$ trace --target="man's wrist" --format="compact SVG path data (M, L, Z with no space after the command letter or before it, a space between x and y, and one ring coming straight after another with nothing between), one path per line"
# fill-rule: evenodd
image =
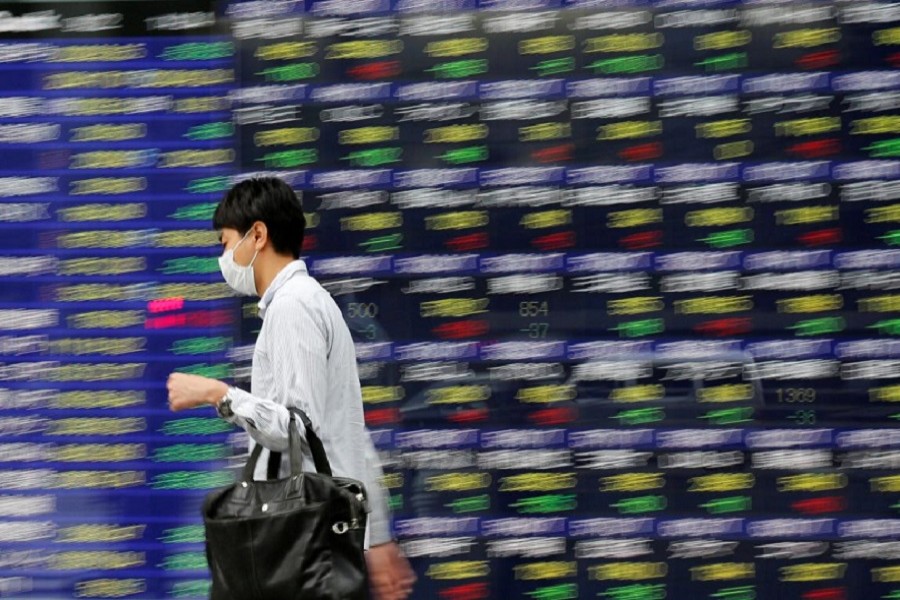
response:
M214 384L210 386L210 392L206 399L207 403L217 408L219 404L228 392L229 387L226 383L219 381L214 381Z

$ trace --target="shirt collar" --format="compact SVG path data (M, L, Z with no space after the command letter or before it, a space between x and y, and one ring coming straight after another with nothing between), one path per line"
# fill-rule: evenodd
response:
M267 307L271 303L279 289L294 276L298 274L304 275L308 274L306 266L302 259L296 259L288 264L279 271L262 297L258 304L260 318L264 318Z

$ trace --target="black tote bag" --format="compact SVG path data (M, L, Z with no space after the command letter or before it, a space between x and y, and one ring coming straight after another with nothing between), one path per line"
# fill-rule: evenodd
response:
M212 575L211 600L311 600L368 599L368 584L364 548L364 538L368 508L365 489L361 482L347 478L332 477L330 466L321 441L315 433L307 415L298 409L291 409L289 444L291 471L289 478L254 481L253 474L261 452L261 446L256 446L243 469L242 481L208 495L203 506L207 557ZM300 434L296 426L295 413L306 427L306 436L316 467L316 473L302 473Z

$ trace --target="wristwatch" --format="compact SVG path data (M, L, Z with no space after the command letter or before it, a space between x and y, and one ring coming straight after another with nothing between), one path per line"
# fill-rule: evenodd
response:
M230 388L229 389L216 405L216 411L221 418L226 419L233 417L234 413L231 406L232 401L229 396Z

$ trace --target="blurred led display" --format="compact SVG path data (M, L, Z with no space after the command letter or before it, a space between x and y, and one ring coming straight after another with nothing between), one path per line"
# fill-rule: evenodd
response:
M209 412L175 416L165 410L164 378L173 369L243 382L258 321L253 301L235 301L219 275L210 212L233 181L257 173L278 174L298 190L308 214L307 265L340 304L355 336L367 421L384 463L397 535L420 577L413 597L641 600L867 600L900 598L900 434L900 313L900 2L368 0L262 2L6 3L0 10L0 596L28 598L203 598L207 583L198 506L207 490L229 483L244 440Z

